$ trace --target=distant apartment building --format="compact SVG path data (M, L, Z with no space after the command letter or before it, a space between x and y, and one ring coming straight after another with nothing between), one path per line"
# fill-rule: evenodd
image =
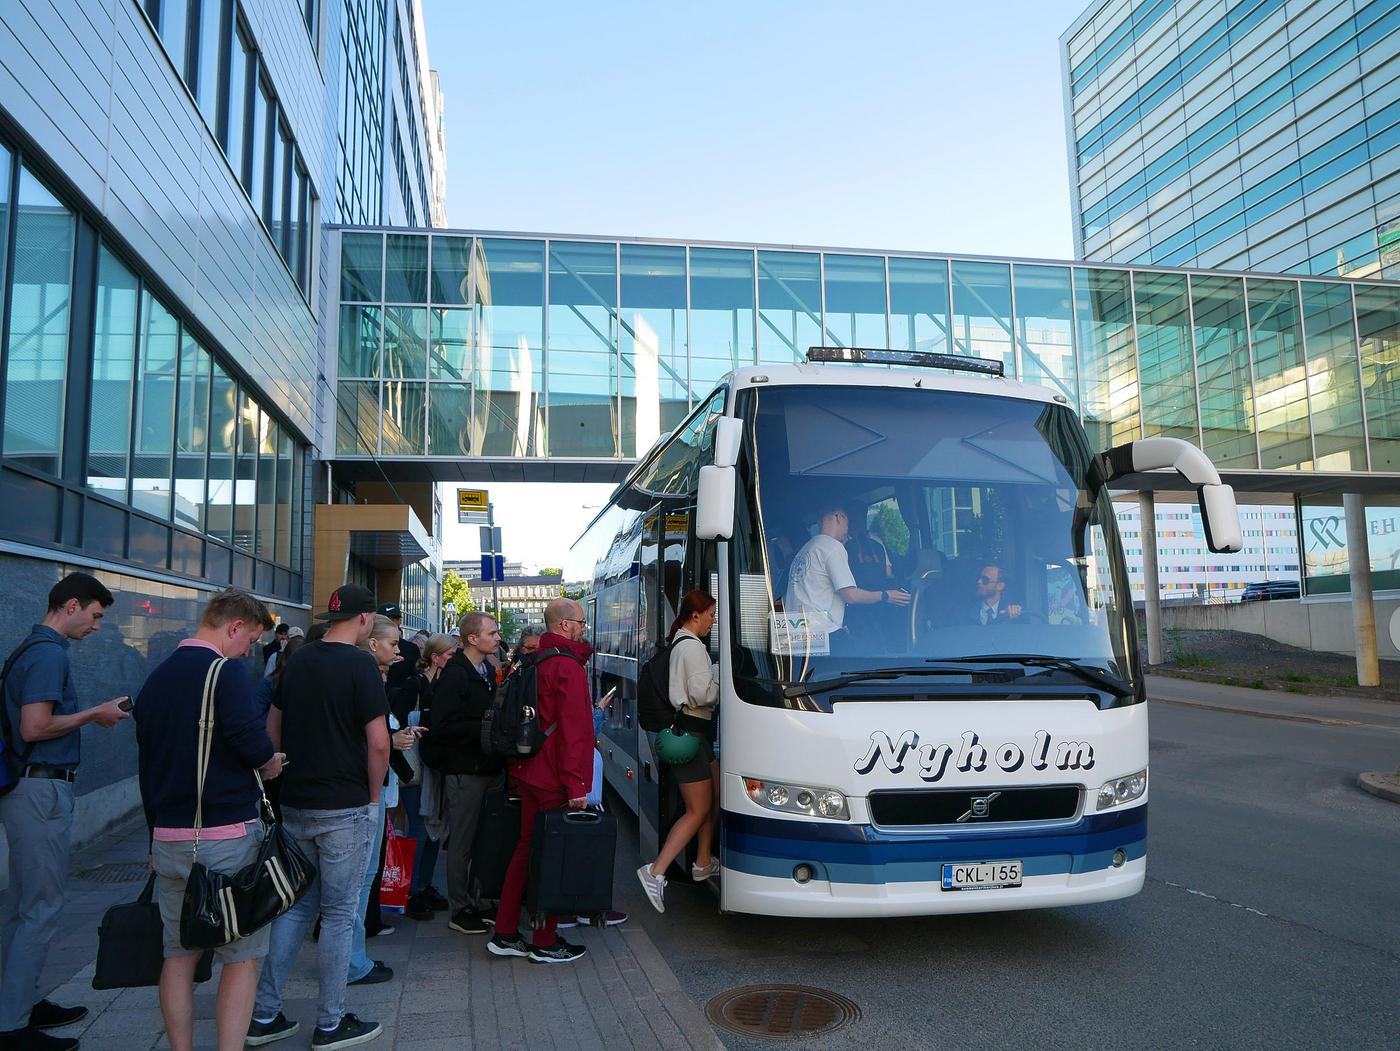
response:
M1175 603L1237 601L1248 583L1267 580L1300 580L1300 554L1295 512L1293 505L1251 505L1242 503L1239 509L1245 547L1236 554L1214 554L1206 546L1197 504L1165 504L1155 506L1160 598ZM1115 506L1133 598L1137 603L1145 600L1140 508L1136 502L1118 502Z

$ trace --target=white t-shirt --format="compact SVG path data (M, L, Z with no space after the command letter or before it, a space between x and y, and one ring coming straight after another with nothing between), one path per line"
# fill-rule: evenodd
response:
M856 586L849 564L849 556L843 544L828 535L819 533L806 542L794 557L790 570L783 608L788 613L824 614L832 630L843 625L845 604L839 593L844 588Z

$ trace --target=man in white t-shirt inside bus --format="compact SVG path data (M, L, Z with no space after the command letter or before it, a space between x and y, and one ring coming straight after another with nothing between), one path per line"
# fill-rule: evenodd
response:
M799 549L791 564L784 601L784 612L824 617L829 631L837 632L843 629L846 604L890 603L897 606L907 606L912 598L902 589L867 590L857 586L851 570L848 553L844 545L850 530L846 510L841 504L829 504L820 511L818 532Z

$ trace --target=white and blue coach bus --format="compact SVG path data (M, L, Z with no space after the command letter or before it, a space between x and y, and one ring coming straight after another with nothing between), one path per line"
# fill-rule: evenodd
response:
M884 916L1038 908L1111 900L1139 892L1145 880L1148 785L1148 721L1128 580L1109 491L1116 479L1154 469L1175 469L1198 493L1210 549L1240 549L1234 496L1199 449L1176 439L1150 438L1097 454L1063 395L1003 378L1000 362L925 354L812 347L805 364L737 369L641 461L575 546L565 579L592 581L584 603L597 652L592 672L596 694L620 687L601 742L607 781L639 818L641 852L651 858L680 809L679 795L636 719L635 676L671 622L682 593L698 585L717 596L719 617L709 643L720 670L720 908L740 913L820 917ZM883 597L837 610L807 609L788 589L793 560L819 528L839 535L838 509L851 535L840 537L858 587ZM1002 614L990 620L980 611L994 592ZM682 856L671 876L684 880L692 857Z

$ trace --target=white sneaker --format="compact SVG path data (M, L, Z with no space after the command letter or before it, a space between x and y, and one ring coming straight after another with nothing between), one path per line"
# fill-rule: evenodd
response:
M665 909L664 900L664 892L667 881L664 876L656 875L652 873L650 864L643 864L637 871L639 879L646 893L648 899L658 913L664 913Z
M692 864L691 871L692 880L699 882L705 881L718 874L720 870L720 865L717 858L713 858L710 862L703 866Z

